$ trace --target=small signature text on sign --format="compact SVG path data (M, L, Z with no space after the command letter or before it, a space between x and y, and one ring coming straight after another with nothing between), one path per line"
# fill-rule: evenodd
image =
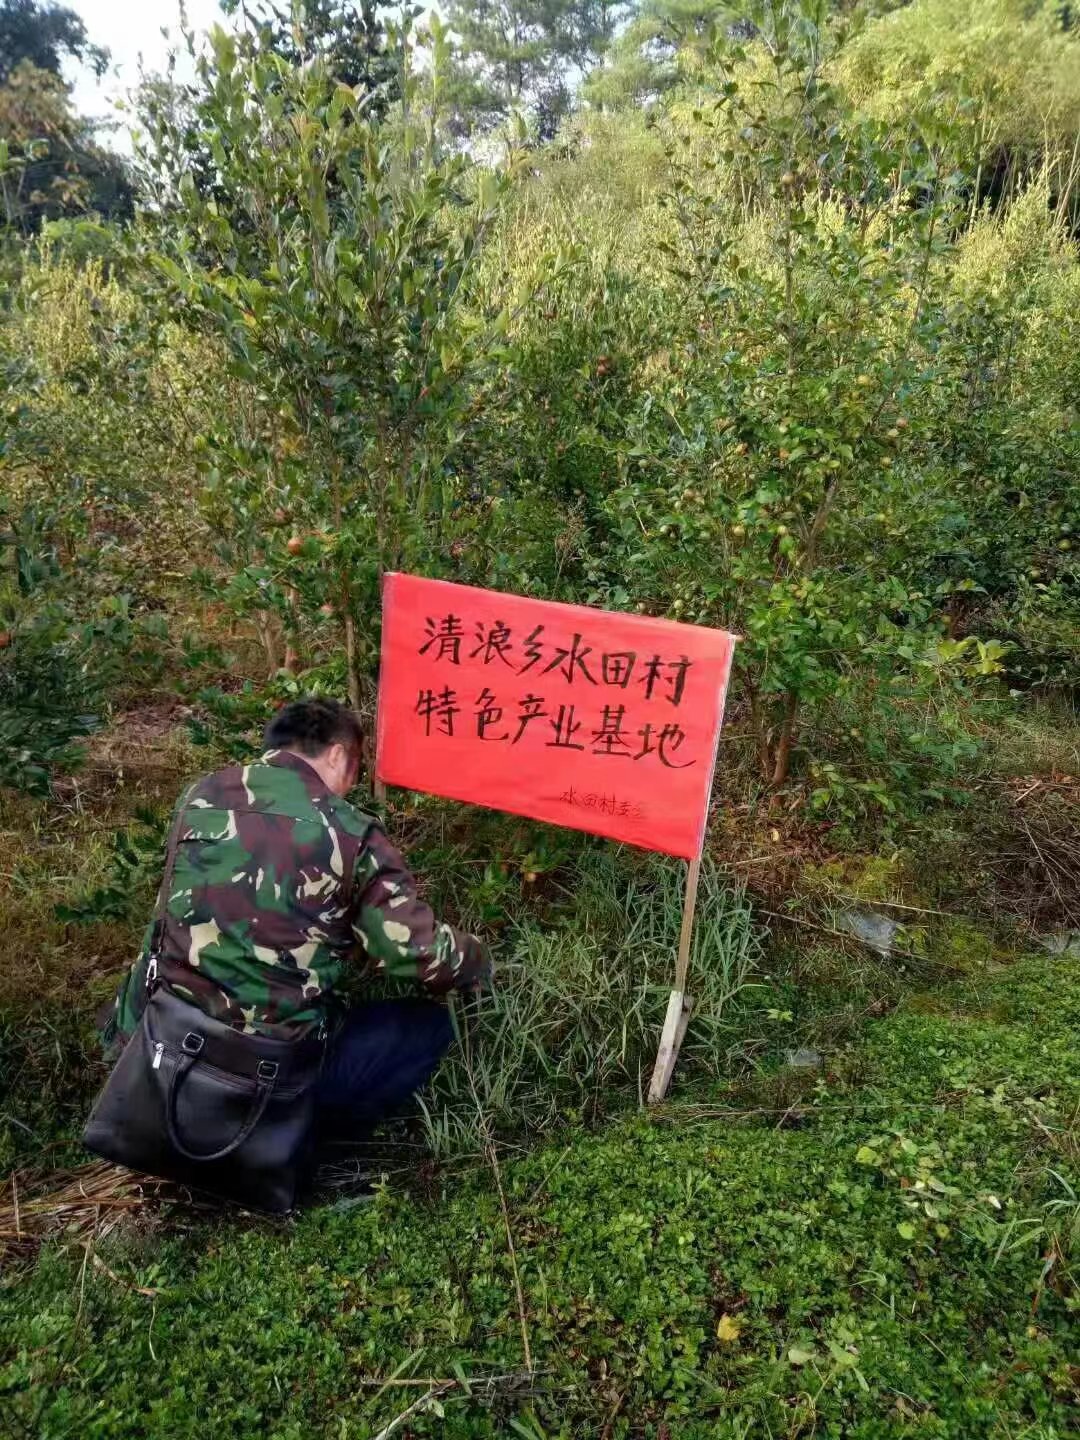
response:
M643 807L631 800L619 797L612 793L583 792L571 785L558 796L559 803L621 818L642 819L646 815Z

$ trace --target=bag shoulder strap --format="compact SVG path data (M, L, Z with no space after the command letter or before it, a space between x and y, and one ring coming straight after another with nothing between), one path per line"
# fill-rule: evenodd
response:
M146 989L151 990L157 978L157 967L161 954L168 903L174 876L179 842L188 802L198 782L194 782L183 793L177 803L167 841L163 877L159 888L152 926Z

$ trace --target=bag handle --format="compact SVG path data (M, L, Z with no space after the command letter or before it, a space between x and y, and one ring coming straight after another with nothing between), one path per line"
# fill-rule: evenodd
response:
M181 1083L197 1062L200 1052L185 1051L179 1059L173 1072L166 1101L166 1123L169 1140L179 1154L192 1161L207 1162L223 1159L238 1149L248 1137L263 1116L276 1084L277 1067L275 1062L263 1062L274 1070L257 1081L251 1110L234 1137L224 1146L213 1152L196 1152L187 1147L180 1137L178 1119L176 1113Z

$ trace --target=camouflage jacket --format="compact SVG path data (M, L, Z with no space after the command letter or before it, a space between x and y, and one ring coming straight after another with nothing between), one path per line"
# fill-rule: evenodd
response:
M486 976L487 965L477 941L439 922L418 895L414 878L378 823L329 791L311 766L293 752L269 751L255 764L225 768L196 783L183 798L176 862L159 943L154 947L156 923L149 924L140 955L120 989L106 1039L132 1033L143 1010L150 950L157 948L159 979L209 1013L245 1030L295 1039L329 1018L344 966L359 948L366 972L417 979L433 993L474 985Z

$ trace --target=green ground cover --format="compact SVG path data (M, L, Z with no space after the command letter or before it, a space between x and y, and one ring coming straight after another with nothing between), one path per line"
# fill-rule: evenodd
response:
M430 1175L424 1186L387 1183L370 1202L330 1201L283 1225L173 1215L119 1234L101 1248L108 1270L87 1263L83 1245L50 1244L30 1271L9 1271L0 1295L4 1352L0 1395L14 1432L44 1436L374 1436L429 1387L375 1383L384 1378L451 1380L402 1429L415 1435L942 1436L1058 1437L1070 1433L1078 1398L1077 1317L1080 1301L1069 1256L1078 1223L1075 1116L1080 1097L1080 970L1075 960L1038 955L918 996L865 1029L793 1093L781 1073L735 1095L695 1093L650 1116L630 1115L600 1133L575 1132L502 1165L535 1375L524 1376L523 1341L498 1194L482 1161Z

